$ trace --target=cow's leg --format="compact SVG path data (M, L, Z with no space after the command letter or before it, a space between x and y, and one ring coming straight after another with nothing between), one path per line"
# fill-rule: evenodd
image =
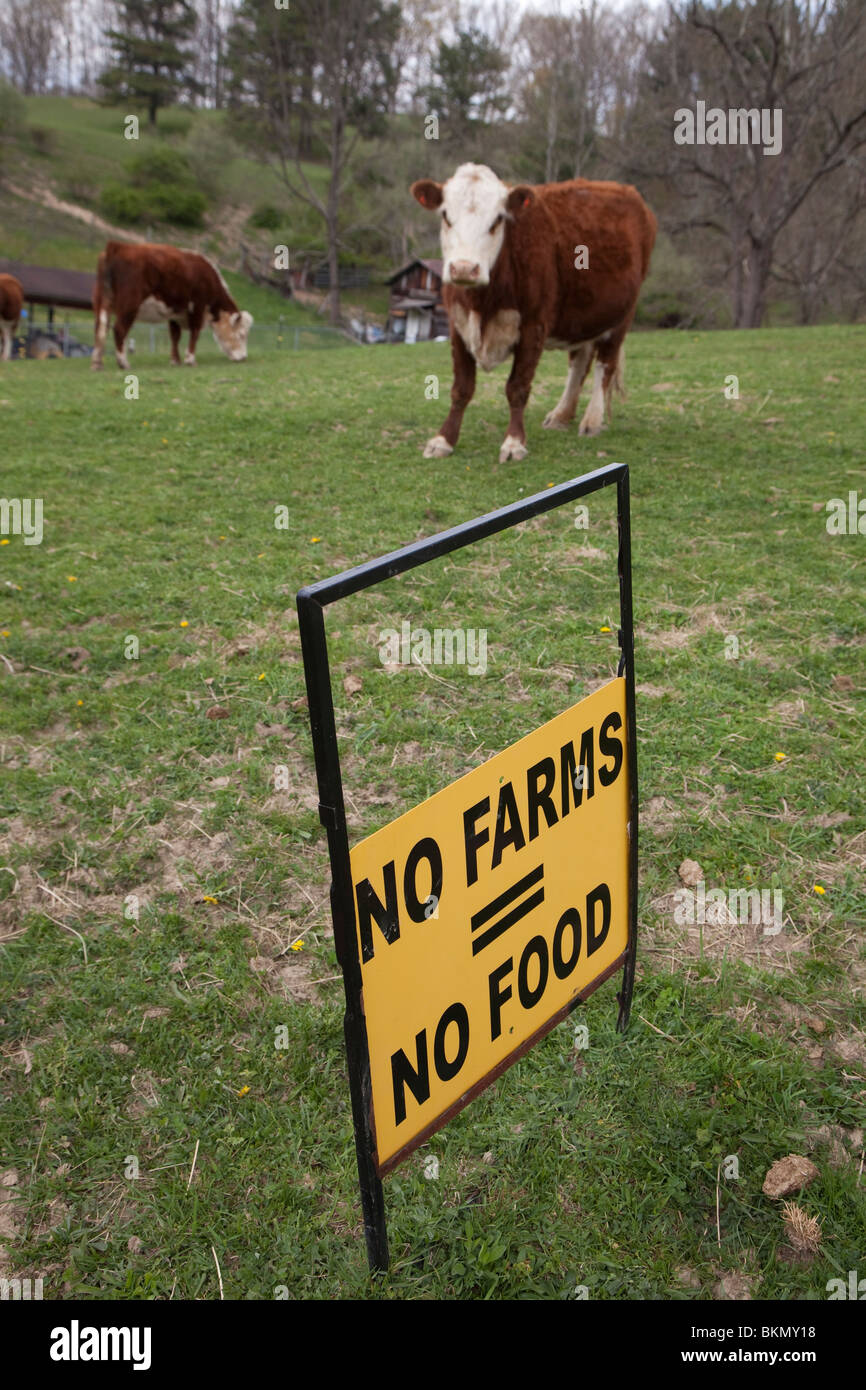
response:
M103 365L103 357L109 323L109 312L101 303L97 303L95 311L94 338L94 348L91 358L91 370L100 370Z
M457 443L464 413L474 393L476 380L476 363L456 329L452 329L451 345L452 349L453 379L451 394L451 409L439 433L431 438L424 447L423 454L424 458L441 458L450 455Z
M543 422L543 428L566 428L573 420L581 389L590 367L594 351L592 343L584 343L569 351L569 369L563 393L557 405L548 413Z
M191 314L189 318L189 336L188 349L185 358L185 364L191 366L196 364L195 354L197 342L203 323L203 315L197 315Z
M579 434L584 435L596 435L602 430L606 414L610 415L611 396L614 386L623 393L623 366L624 354L623 343L628 327L626 322L607 338L596 343L596 355L591 399L580 425Z
M174 320L169 320L168 324L171 347L170 365L178 367L182 366L179 351L179 347L181 335L181 325Z
M0 350L0 360L7 361L11 360L12 328L11 323L5 320L0 320L0 333L2 333L2 350Z
M128 370L130 365L125 352L125 341L134 321L134 314L117 313L115 317L114 330L115 347L117 364L120 368Z
M514 352L514 362L506 386L506 394L510 407L510 416L508 430L500 450L499 461L520 460L527 456L524 414L534 375L543 349L545 333L539 326L521 334Z

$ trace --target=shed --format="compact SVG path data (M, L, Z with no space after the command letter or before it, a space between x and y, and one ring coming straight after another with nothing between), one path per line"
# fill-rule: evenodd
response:
M27 337L29 346L35 335L48 344L55 343L57 352L44 351L34 355L59 355L67 353L69 342L68 330L60 334L55 331L54 317L56 309L64 309L91 312L96 277L91 273L69 270L61 268L36 266L0 257L0 272L12 275L21 283L25 302L29 305ZM47 308L47 330L36 330L34 310L37 305Z
M391 339L413 342L449 334L448 317L442 301L442 259L415 258L393 273L385 282L391 289L387 335Z

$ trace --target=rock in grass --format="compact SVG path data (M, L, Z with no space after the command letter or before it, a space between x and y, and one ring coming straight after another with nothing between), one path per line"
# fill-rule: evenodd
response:
M704 879L703 871L700 865L695 861L690 859L686 859L679 865L678 874L682 882L689 887L694 887Z
M810 1184L819 1174L818 1168L807 1158L801 1155L790 1154L774 1163L766 1174L762 1188L764 1194L775 1200L792 1195Z

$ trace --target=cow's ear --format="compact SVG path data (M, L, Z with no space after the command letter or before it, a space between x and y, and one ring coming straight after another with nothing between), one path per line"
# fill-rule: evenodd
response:
M413 183L410 190L412 194L421 205L429 210L436 210L442 204L442 185L430 179L423 179Z
M535 198L534 190L529 185L518 185L510 190L506 202L507 211L511 217L515 217L528 208Z

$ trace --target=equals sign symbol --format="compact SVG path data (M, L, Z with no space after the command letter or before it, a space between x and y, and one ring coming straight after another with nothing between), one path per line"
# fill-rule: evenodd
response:
M543 863L471 917L471 933L481 932L473 936L472 955L476 955L544 901ZM493 918L499 918L490 925L486 926ZM509 908L502 917L498 915ZM533 888L537 890L530 893Z

